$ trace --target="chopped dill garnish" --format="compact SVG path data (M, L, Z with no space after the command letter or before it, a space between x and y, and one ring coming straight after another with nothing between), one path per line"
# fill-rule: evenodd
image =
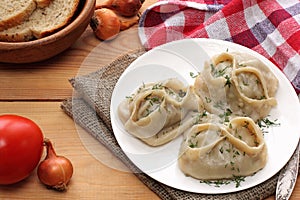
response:
M200 180L200 183L203 183L214 186L215 187L220 187L222 185L227 185L231 183L231 181L229 180L213 180L215 181L211 180Z
M152 90L159 89L163 89L164 85L163 87L162 83L158 83L152 86Z
M222 155L224 151L223 146L219 149L220 153L222 153Z
M126 96L125 98L131 101L133 100L133 97L131 96Z
M205 109L202 113L198 113L194 118L194 123L192 124L200 124L198 123L202 122L202 118L207 116L208 115L206 110Z
M262 118L264 119L260 119L257 123L260 128L268 128L272 126L280 126L280 124L278 121L277 123L278 119L276 119L273 121L272 121L268 118Z
M195 142L197 143L193 143L192 141L189 141L190 143L189 147L192 148L196 148L198 145L198 141Z
M237 188L241 186L241 182L244 182L245 181L245 177L243 176L239 176L233 175L232 179L228 179L214 180L200 180L200 183L202 183L210 185L216 187L221 187L223 185L227 185L233 182L234 184L235 182L235 187Z
M214 77L216 77L216 78L224 76L226 73L226 69L227 69L230 67L228 66L227 66L222 69L218 70L217 71L215 67L213 72L212 70Z
M141 87L139 87L137 93L140 93L145 87L145 83L143 82Z
M195 74L194 72L190 72L190 77L192 78L196 78L199 74L200 73Z
M229 122L229 117L232 113L232 111L231 110L227 108L225 112L224 110L224 113L219 115L220 118L224 118L224 122Z
M228 86L230 89L231 85L231 81L229 76L227 75L224 77L226 80L224 87Z
M205 99L206 103L211 103L212 102L211 98L205 96Z
M233 175L233 180L235 183L235 187L237 188L241 186L241 182L245 181L245 177L243 176L237 176Z

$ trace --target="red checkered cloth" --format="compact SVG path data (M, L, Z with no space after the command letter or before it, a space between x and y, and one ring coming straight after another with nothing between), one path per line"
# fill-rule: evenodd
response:
M300 89L300 0L199 0L185 1L173 0L171 1L159 1L148 8L141 17L139 25L139 36L142 43L148 50L162 44L185 38L209 38L225 40L245 46L256 51L270 60L283 71L298 93Z

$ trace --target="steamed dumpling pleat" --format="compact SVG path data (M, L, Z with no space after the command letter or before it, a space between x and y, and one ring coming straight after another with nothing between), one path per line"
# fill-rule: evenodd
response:
M194 82L195 92L202 100L205 106L205 109L212 113L217 114L224 112L224 110L231 110L233 115L240 116L246 116L250 117L255 121L263 118L267 116L272 108L278 103L274 97L278 87L278 81L272 72L259 60L247 54L231 53L223 53L213 57L210 62L206 63L202 72L198 76Z
M193 86L187 87L180 81L176 78L165 80L160 82L144 84L133 94L131 98L125 100L119 105L118 112L120 118L123 123L125 128L129 133L145 142L146 143L152 146L156 146L164 144L172 140L184 132L184 130L192 125L192 119L187 120L183 120L190 110L194 110L198 111L203 109L202 101L194 93Z
M231 178L234 176L246 176L251 175L264 167L267 160L267 150L261 131L255 124L251 118L242 117L238 117L231 120L228 126L223 124L207 123L199 124L195 125L185 133L183 142L181 146L179 158L179 166L183 173L197 179L209 180Z
M240 109L248 116L254 119L255 121L263 118L267 116L272 108L278 104L274 96L276 91L278 87L278 81L271 71L261 62L258 60L250 57L247 61L241 61L235 70L233 71L231 81L234 86L235 97L238 97ZM236 59L239 59L238 55Z

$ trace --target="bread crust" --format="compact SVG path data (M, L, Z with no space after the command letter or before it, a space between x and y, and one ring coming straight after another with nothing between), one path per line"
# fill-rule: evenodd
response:
M52 0L35 0L38 8L44 8L48 6L49 6L49 5Z
M77 10L80 0L36 0L36 2L40 4L31 14L27 20L18 25L12 27L5 30L0 31L0 41L11 42L22 42L41 38L49 35L59 30L68 24L72 19Z
M29 0L24 2L23 2L22 6L15 8L12 10L11 5L7 5L7 9L3 9L2 11L3 16L1 17L0 18L0 31L16 26L22 23L29 18L29 17L36 8L36 2L33 0ZM8 13L4 13L5 11L10 12ZM7 4L2 5L3 6Z

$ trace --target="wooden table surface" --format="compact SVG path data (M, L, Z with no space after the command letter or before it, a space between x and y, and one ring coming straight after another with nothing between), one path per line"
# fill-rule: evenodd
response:
M65 192L58 192L48 189L38 181L36 170L26 179L20 183L9 186L0 186L0 199L112 199L132 200L137 199L154 200L159 198L156 194L149 189L131 173L127 171L126 167L112 155L98 142L74 123L60 108L61 103L64 99L72 96L73 91L68 79L81 74L86 74L95 70L108 63L121 54L129 50L137 48L141 46L137 34L137 26L123 32L117 38L109 42L102 42L95 38L89 26L82 36L76 41L72 47L59 55L46 61L32 64L0 64L0 114L11 113L27 117L35 121L42 129L45 137L50 138L54 144L57 154L63 155L70 159L74 166L74 174L69 185L69 189ZM292 196L292 199L300 198L300 183L299 178L297 184ZM152 1L145 1L142 11ZM85 60L86 57L94 57L90 60ZM267 199L274 199L273 196ZM90 52L97 53L91 55Z

